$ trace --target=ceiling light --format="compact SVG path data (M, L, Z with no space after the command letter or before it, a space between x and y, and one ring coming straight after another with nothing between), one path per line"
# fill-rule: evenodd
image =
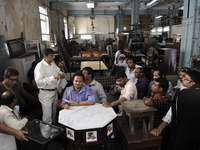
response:
M145 5L148 6L149 6L157 1L158 0L153 0L149 2Z
M88 9L89 8L94 8L94 1L90 1L86 3Z
M162 15L160 15L158 16L154 17L157 19L163 17Z

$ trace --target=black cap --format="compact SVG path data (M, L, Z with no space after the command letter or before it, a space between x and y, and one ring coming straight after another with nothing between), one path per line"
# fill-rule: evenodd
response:
M56 53L56 52L49 48L45 48L42 52L43 57L44 55L48 56L50 54Z

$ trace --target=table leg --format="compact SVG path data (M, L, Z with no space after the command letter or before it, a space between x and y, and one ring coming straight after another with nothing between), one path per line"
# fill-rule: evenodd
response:
M126 113L123 109L122 116L122 123L126 123Z
M150 132L153 128L154 117L154 113L153 111L149 117L148 128L148 129Z
M135 128L134 123L134 118L130 116L129 117L130 133L133 134L134 134L134 126Z

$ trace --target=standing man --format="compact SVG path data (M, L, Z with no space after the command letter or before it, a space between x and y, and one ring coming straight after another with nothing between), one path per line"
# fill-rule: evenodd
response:
M120 48L119 49L115 54L114 65L118 64L119 62L119 57L121 53L121 51L124 49Z
M37 65L34 71L34 75L35 79L38 89L40 89L38 97L39 97L39 101L40 101L42 105L43 115L42 120L49 123L55 122L56 115L57 109L58 94L57 93L57 85L58 79L62 79L65 78L66 75L62 72L60 70L56 65L54 62L54 57L55 59L54 53L55 53L52 49L46 48L45 48L42 53L43 53L43 60L40 61Z
M148 90L147 97L150 97L152 92L152 85L154 84L155 80L155 79L160 78L160 77L165 78L165 74L164 70L158 67L154 69L153 74L153 78L154 80L150 82ZM171 83L169 80L169 84L167 92L168 99L171 100L173 92L173 88Z
M181 89L179 90L186 89L185 85L184 87L182 83L184 77L185 77L187 71L190 71L191 69L187 67L182 67L184 68L181 68L179 75L179 80L178 78L177 85L173 88L177 89L177 88Z
M125 72L127 76L127 79L129 79L135 84L136 84L138 79L136 78L134 73L136 68L142 68L142 66L136 64L136 62L134 56L130 55L128 58L128 64L127 62L128 66Z
M121 103L119 102L133 100L137 99L137 89L135 85L131 80L127 79L127 77L124 71L120 71L115 74L116 81L120 87L116 89L119 91L117 92L121 92L119 99L111 103L105 102L104 101L102 105L106 107L112 107L117 105Z
M139 80L137 81L136 85L138 93L138 99L143 99L143 97L145 97L147 95L149 83L148 79L144 76L143 72L143 68L136 68L134 73L136 78Z
M73 76L73 85L69 87L67 87L63 95L62 101L63 100L61 104L62 108L67 109L69 109L70 106L79 106L90 105L94 105L95 103L95 97L92 93L92 91L90 87L86 85L83 85L84 81L84 75L79 71L77 71ZM67 100L69 101L66 101Z
M85 85L87 85L91 88L93 95L94 93L96 103L108 102L107 101L107 97L105 93L102 85L94 79L94 70L90 67L84 67L82 73L84 74L85 82L84 80Z

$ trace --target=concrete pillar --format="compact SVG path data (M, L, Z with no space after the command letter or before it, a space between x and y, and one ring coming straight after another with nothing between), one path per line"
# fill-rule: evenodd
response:
M139 0L132 0L131 5L131 25L136 24L138 24L139 20L139 10L140 4ZM131 29L133 29L133 26L131 26Z
M123 13L122 8L121 10L120 6L118 6L118 32L119 34L122 33L122 25Z
M184 7L183 14L182 27L181 46L180 51L179 68L184 67L191 67L192 62L192 58L195 58L200 55L200 14L200 0L184 0Z
M168 38L171 38L172 36L172 26L173 18L172 20L173 16L171 13L170 15L169 28L169 33Z

